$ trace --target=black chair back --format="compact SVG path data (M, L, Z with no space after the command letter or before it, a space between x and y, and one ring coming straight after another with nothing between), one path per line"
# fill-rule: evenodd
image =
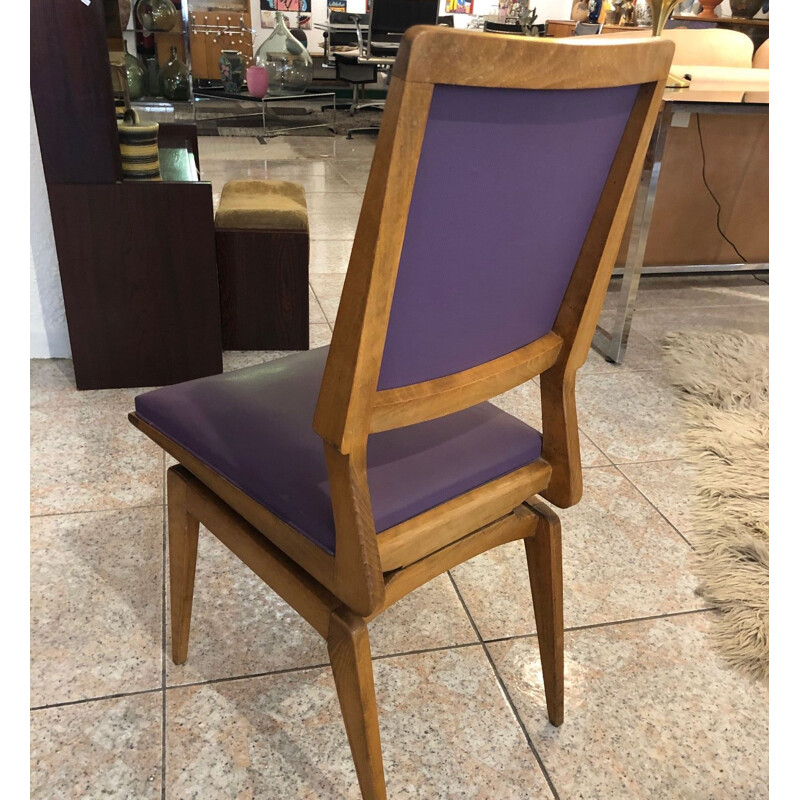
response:
M328 21L332 24L344 24L353 25L356 18L364 30L368 27L370 19L370 14L356 14L345 12L330 11ZM358 43L356 32L354 31L334 32L329 32L329 46L338 47L356 47Z

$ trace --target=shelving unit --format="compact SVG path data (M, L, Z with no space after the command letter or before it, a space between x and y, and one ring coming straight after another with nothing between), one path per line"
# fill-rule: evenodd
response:
M162 182L123 181L109 57L109 42L121 38L118 12L116 29L105 24L114 20L109 7L115 0L88 4L58 0L31 0L31 91L47 185L77 386L82 389L158 386L222 372L221 331L211 184L197 180L199 169L196 128L193 124L160 124L158 141L166 162Z
M153 36L155 47L154 54L160 69L169 59L171 46L177 47L179 59L185 63L189 71L190 78L189 101L173 101L161 96L147 96L132 103L134 107L142 109L155 108L162 110L171 108L177 111L185 110L187 118L194 119L194 82L193 77L191 44L189 32L189 0L182 0L179 10L180 14L179 29L175 28L169 31L151 31L141 28L136 17L136 2L132 3L131 18L125 30L120 30L120 39L124 38L128 43L129 52L138 56L140 60L145 61L138 49L136 39L138 34ZM113 4L118 4L117 0L104 0ZM115 38L109 34L109 46Z

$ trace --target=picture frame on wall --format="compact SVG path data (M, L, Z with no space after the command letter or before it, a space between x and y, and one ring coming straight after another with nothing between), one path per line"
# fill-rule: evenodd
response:
M281 12L303 12L311 14L311 0L260 0L260 6L262 11Z
M446 0L446 14L466 14L473 15L473 0Z
M275 28L276 24L276 19L275 12L265 10L261 10L260 14L261 24L261 29L266 29Z

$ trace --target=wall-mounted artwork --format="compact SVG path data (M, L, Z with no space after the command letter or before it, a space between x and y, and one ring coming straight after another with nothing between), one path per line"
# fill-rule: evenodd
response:
M297 27L304 29L311 29L312 25L311 17L310 13L308 14L301 13L297 15Z
M346 0L327 0L327 7L329 12L338 12L345 13L347 9L347 5Z
M473 14L473 0L447 0L446 5L446 13L450 14L454 13L469 14Z
M273 28L276 26L276 22L275 13L271 11L261 10L260 14L261 22L261 28L264 29Z
M303 12L310 13L311 9L311 0L260 0L260 4L262 11L283 12Z

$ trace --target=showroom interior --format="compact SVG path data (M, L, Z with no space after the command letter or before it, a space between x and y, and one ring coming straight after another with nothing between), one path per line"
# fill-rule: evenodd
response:
M32 798L366 798L648 798L766 798L769 793L769 470L770 96L769 0L31 0L30 47L30 794Z

